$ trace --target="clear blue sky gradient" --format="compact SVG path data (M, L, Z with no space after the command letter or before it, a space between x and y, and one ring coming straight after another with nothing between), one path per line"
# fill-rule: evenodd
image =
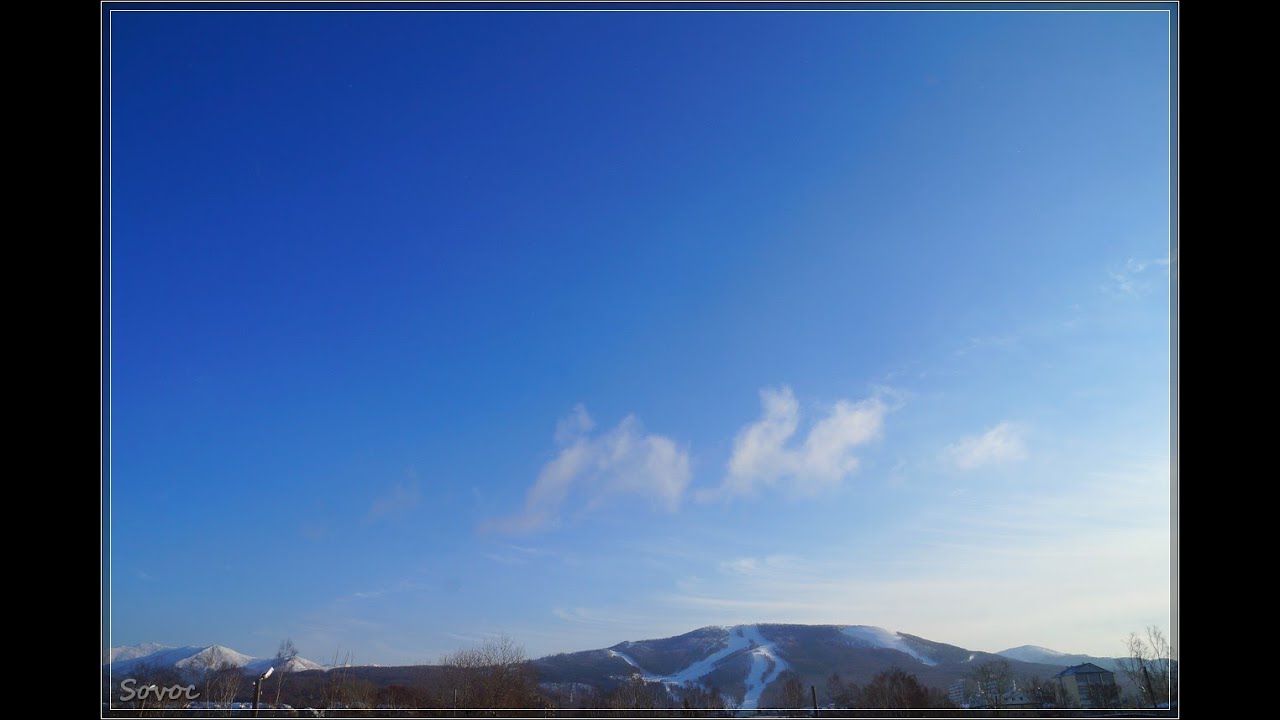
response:
M743 621L872 624L986 651L1025 643L1116 656L1128 631L1169 623L1169 18L1165 12L971 13L524 13L116 12L111 14L112 286L111 643L222 644L263 656L287 635L318 662L349 652L358 663L425 662L493 633L511 634L535 656ZM795 468L738 496L721 490L744 429L761 419L761 390L791 387L800 415L791 450L841 401L880 406L878 433L846 448L858 462L815 491ZM629 415L688 462L687 484L660 498L644 468L622 481L609 468L575 479L545 521L514 527L542 470L566 445L556 426L581 404L596 424L583 441L599 443Z

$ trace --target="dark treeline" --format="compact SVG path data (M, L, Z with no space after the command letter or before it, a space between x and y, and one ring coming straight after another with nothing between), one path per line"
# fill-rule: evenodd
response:
M635 677L613 679L603 687L578 683L539 683L535 664L527 658L522 647L505 637L445 656L438 664L394 667L356 666L347 658L327 670L275 673L261 683L260 717L310 717L362 715L382 717L567 717L599 715L602 708L633 716L725 717L725 700L716 688L669 688ZM113 677L103 670L103 714L124 717L248 716L254 699L254 676L228 664L195 671L141 664Z
M603 688L580 683L538 683L535 667L510 645L505 656L502 647L488 646L447 656L441 664L397 667L339 666L328 670L282 673L263 682L261 717L375 716L384 717L583 717L616 715L630 717L729 717L739 699L714 687L677 687L646 681L638 673ZM213 668L198 678L180 675L175 669L140 666L128 673L136 687L194 684L202 702L216 703L219 707L190 710L186 698L119 702L119 688L112 716L246 716L247 708L230 709L229 704L253 702L253 678L232 667ZM879 674L869 685L840 687L841 699L855 706L863 702L891 708L949 708L940 690L923 687L912 675L896 669ZM808 690L800 688L797 677L789 674L768 687L761 704L770 708L790 707L803 716L811 713ZM825 709L820 715L839 718L844 713ZM499 713L490 708L508 708ZM921 713L908 711L903 716Z
M536 663L511 639L502 637L442 657L437 664L387 667L361 666L335 656L330 669L275 673L261 682L261 717L612 717L724 717L747 714L737 710L746 688L740 681L729 687L669 685L645 680L640 674L595 677L592 682L541 681ZM911 673L893 666L860 685L833 673L817 683L788 669L765 688L759 704L768 714L816 717L969 717L939 688L927 686ZM250 717L256 676L227 663L199 669L137 665L112 677L103 667L103 714L121 717ZM1035 678L1014 678L1007 662L1000 660L975 665L964 683L969 707L975 698L985 698L985 717L1097 717L1097 713L1049 709L1067 707L1058 684ZM1133 655L1146 664L1132 666L1145 678L1169 676L1169 650L1150 641ZM287 667L298 651L286 640L272 667ZM1170 690L1169 683L1146 680L1152 688L1146 693L1157 700ZM1175 716L1177 711L1149 709L1150 716ZM1098 702L1098 707L1115 708L1117 704Z
M489 663L492 658L465 653L439 665L388 667L355 666L275 675L263 683L261 717L728 717L743 714L729 709L741 698L727 697L716 688L693 687L677 688L643 680L638 674L605 688L573 683L538 684L534 665L525 659L505 665ZM940 689L923 686L913 674L895 668L878 674L866 685L847 684L834 675L822 689L803 687L792 673L770 684L760 701L767 714L813 717L811 693L817 692L820 704L816 717L838 718L879 717L972 717L971 712L954 708ZM102 708L107 717L250 717L249 708L227 709L229 703L253 703L253 678L232 667L214 668L198 678L180 675L174 668L137 667L129 673L137 688L154 685L160 688L194 684L202 702L218 703L221 707L190 710L186 698L121 702L117 678L115 709ZM988 710L983 717L1098 717L1097 713L1067 710Z

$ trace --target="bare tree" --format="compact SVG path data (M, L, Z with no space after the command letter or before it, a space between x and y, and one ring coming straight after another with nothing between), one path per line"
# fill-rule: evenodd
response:
M606 706L607 701L596 687L587 683L569 682L566 689L564 683L558 684L549 691L549 699L555 708L562 710L574 710L584 708L601 708Z
M241 669L227 661L216 662L212 660L206 660L199 666L193 665L191 669L199 673L202 686L201 699L207 703L222 704L233 702L243 680L243 673Z
M1016 689L1013 671L1007 660L1000 659L987 661L973 667L965 676L965 687L968 704L972 707L982 707L994 709L1005 708L1007 699Z
M1046 680L1037 675L1026 675L1017 681L1017 685L1037 708L1045 708L1055 706L1064 706L1070 703L1060 703L1059 696L1059 685L1050 680Z
M298 657L299 652L291 638L285 638L280 644L273 662L278 677L275 705L279 707L283 683L286 675L291 669L292 662Z
M539 704L535 674L522 646L505 635L485 641L475 648L456 651L440 659L446 670L446 700L458 708L529 708Z
M606 703L609 708L625 710L644 710L660 708L667 704L665 694L660 683L646 681L640 673L633 673L628 681L613 690L606 699Z
M1177 671L1176 662L1173 658L1174 649L1157 626L1148 626L1146 638L1132 632L1126 642L1127 656L1117 661L1121 670L1139 691L1140 704L1145 707L1153 707L1170 702L1177 692Z
M1113 682L1108 683L1091 684L1087 687L1086 692L1091 708L1101 709L1106 708L1117 708L1120 704L1120 687Z
M245 679L243 669L227 661L223 661L208 672L206 684L209 690L209 700L225 707L235 702Z
M352 681L353 679L350 670L352 663L352 656L349 651L343 656L339 651L335 651L332 665L326 673L321 692L322 703L326 710L346 705L350 699Z
M826 693L829 701L837 708L850 708L856 706L859 690L857 683L843 681L839 674L834 672L826 680Z
M119 694L110 699L111 707L116 708L129 707L138 709L141 715L146 715L148 711L159 711L168 708L179 708L189 702L190 696L178 670L171 666L159 666L141 661L133 666L117 687Z
M799 675L790 669L781 673L776 681L780 681L782 707L789 709L798 709L807 707L805 687Z
M701 716L707 714L707 711L722 712L727 708L723 695L718 687L713 684L709 688L698 684L694 684L680 688L681 704L686 711L685 716Z
M870 683L863 688L860 700L861 707L872 709L899 709L945 707L949 705L941 691L934 691L922 685L914 674L910 674L897 667L876 674Z

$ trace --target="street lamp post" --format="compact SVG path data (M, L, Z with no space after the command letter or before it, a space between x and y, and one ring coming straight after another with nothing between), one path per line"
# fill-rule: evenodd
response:
M258 717L261 689L261 683L272 674L274 669L273 667L268 667L268 669L257 678L254 683L254 702L253 707L254 713L254 717Z

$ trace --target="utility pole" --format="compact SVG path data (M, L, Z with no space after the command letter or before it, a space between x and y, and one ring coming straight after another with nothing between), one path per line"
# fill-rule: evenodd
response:
M816 697L816 686L811 685L811 693L813 708L814 718L818 717L818 707Z
M259 710L261 687L262 682L271 675L274 669L273 667L268 667L268 669L254 680L254 701L253 705L254 717L259 717Z

